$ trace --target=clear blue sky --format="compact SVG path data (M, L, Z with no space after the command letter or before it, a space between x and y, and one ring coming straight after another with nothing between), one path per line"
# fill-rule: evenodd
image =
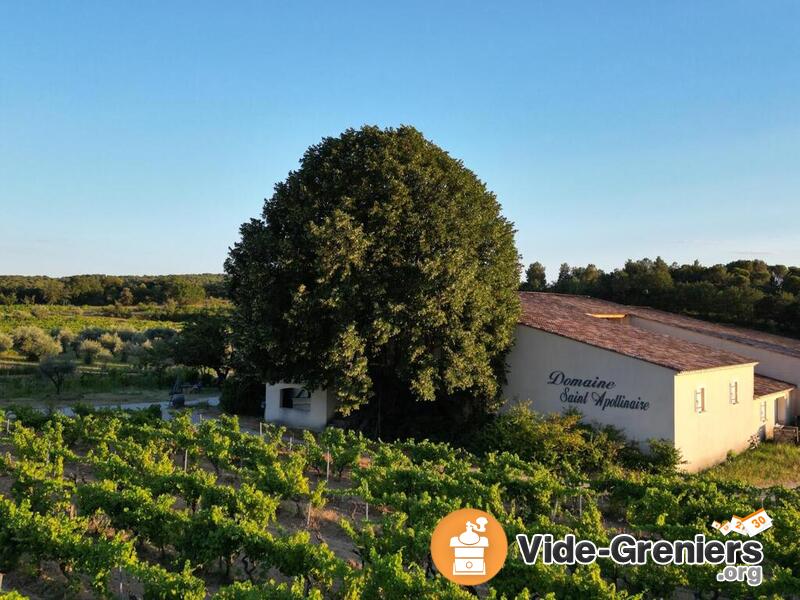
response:
M262 203L309 145L352 126L412 124L476 172L499 197L506 216L515 222L523 261L541 260L553 278L560 262L618 267L626 258L661 255L669 261L725 262L747 257L800 265L800 4L796 2L434 2L36 2L0 2L0 273L33 274L218 272L242 221L259 214Z

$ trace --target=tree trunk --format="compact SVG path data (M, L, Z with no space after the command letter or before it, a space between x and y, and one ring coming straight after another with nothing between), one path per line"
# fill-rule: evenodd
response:
M375 401L375 437L379 438L388 436L392 437L395 433L395 428L400 392L399 383L389 368L377 369L372 377L375 387L376 396Z

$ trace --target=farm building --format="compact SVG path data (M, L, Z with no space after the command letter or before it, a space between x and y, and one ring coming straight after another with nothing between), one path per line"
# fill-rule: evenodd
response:
M616 426L631 440L643 442L653 438L671 440L682 452L687 470L696 471L724 460L728 452L746 449L753 438L770 439L777 428L796 424L800 402L795 388L800 384L800 341L736 327L714 324L649 308L627 306L586 297L545 293L521 292L522 311L514 345L508 357L508 379L504 391L507 406L524 402L543 414L578 409L589 422ZM266 386L265 420L297 427L321 429L335 413L335 403L325 390L306 391L301 384L279 383Z
M542 413L560 412L572 408L581 411L588 421L618 427L631 439L643 442L652 438L670 440L682 451L687 471L696 471L724 460L728 452L746 449L753 435L763 439L772 438L776 426L794 425L798 414L796 385L800 385L800 341L740 328L715 324L648 308L627 306L586 297L541 293L521 293L522 312L513 348L508 357L508 381L504 391L508 406L523 401Z

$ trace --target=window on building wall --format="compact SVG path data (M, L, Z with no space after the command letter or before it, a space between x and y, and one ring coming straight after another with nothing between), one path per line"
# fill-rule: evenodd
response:
M738 381L731 381L729 385L729 400L731 404L737 404L739 401L739 390Z
M761 422L766 422L767 418L767 402L768 401L764 400L760 403L760 418Z
M282 388L280 391L280 407L282 408L299 410L304 411L310 411L311 405L311 396L309 391L302 388L289 387L291 388Z
M695 390L695 412L700 413L705 412L706 406L705 387L700 387Z

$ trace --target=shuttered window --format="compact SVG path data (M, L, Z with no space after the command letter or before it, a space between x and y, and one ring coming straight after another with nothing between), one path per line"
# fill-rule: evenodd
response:
M700 387L695 390L695 412L700 413L705 412L706 408L705 399L705 387Z
M739 390L738 381L731 381L729 385L729 400L731 404L737 404L739 400Z

